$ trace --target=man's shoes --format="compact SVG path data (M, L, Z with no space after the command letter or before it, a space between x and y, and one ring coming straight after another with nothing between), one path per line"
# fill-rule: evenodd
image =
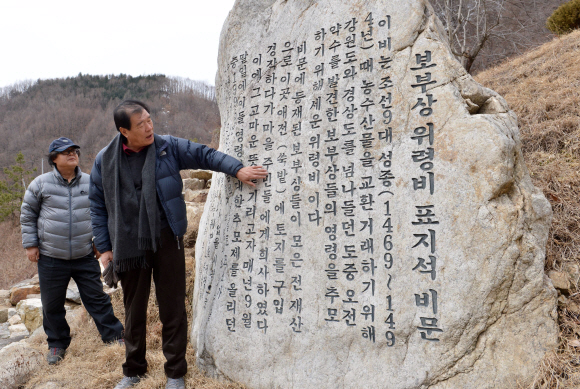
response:
M49 347L49 352L46 358L49 365L53 365L63 360L64 357L66 352L66 349L55 347Z
M124 376L122 380L117 384L114 389L123 389L130 388L139 383L141 378L138 376L130 377Z
M184 379L182 376L181 378L175 379L171 378L167 378L167 383L165 388L168 389L185 389L185 384Z

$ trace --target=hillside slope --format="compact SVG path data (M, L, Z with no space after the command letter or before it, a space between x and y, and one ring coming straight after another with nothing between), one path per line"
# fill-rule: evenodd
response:
M0 90L0 137L4 145L0 150L0 168L13 164L17 151L22 151L30 167L36 167L38 175L41 170L41 160L44 156L44 170L48 169L46 158L48 146L53 139L63 136L68 137L81 146L82 152L80 163L83 170L88 172L98 151L105 146L117 133L113 120L112 110L124 99L137 99L146 102L150 107L157 134L170 134L208 144L212 139L212 133L221 125L213 87L202 82L156 75L134 77L123 75L96 76L79 74L78 76L62 79L40 80L20 88L18 85Z
M580 30L556 39L523 55L480 73L475 77L477 81L501 94L518 116L525 162L535 185L543 191L551 203L554 213L546 254L546 270L559 292L560 347L557 354L547 358L543 369L539 373L534 388L580 388L580 340L580 295L579 281L580 277L580 163Z

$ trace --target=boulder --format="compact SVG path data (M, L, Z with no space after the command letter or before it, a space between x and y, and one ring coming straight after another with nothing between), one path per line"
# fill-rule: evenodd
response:
M558 345L557 292L544 273L545 250L552 214L549 202L532 183L523 160L517 118L499 94L476 83L450 52L443 28L428 0L354 0L334 1L237 0L221 32L216 91L222 121L220 149L248 164L267 166L270 176L252 187L219 173L212 182L198 232L191 340L196 351L196 364L211 376L231 379L252 388L378 388L401 389L510 388L530 384L544 357Z
M42 303L39 297L38 299L28 299L20 301L17 305L16 308L19 314L22 319L22 321L29 333L34 332L38 327L42 326L43 320L43 316Z
M183 186L184 190L190 189L191 190L197 190L204 189L205 185L205 181L201 179L195 178L189 178L183 180Z
M40 367L44 357L42 353L28 345L26 342L19 342L8 345L0 350L0 387L4 389L16 389L25 383L36 370Z

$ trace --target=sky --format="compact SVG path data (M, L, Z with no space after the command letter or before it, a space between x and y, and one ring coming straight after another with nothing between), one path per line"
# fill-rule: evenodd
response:
M117 74L123 73L135 76L151 74L162 74L206 81L213 85L217 68L219 37L222 26L235 0L165 0L159 1L113 0L90 1L68 0L20 0L16 1L0 0L0 88L25 80L73 77L80 73L94 75Z

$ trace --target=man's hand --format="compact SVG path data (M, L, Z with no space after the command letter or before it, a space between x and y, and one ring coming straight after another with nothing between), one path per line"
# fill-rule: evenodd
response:
M110 261L111 262L113 259L113 254L111 250L110 250L103 253L102 252L99 260L100 260L104 268L106 268Z
M26 254L28 258L31 262L37 263L39 258L39 251L38 247L29 247L31 248L26 248Z
M244 167L237 172L236 178L248 185L256 187L255 185L251 180L259 179L263 179L267 177L269 172L261 166L247 166L249 167Z

